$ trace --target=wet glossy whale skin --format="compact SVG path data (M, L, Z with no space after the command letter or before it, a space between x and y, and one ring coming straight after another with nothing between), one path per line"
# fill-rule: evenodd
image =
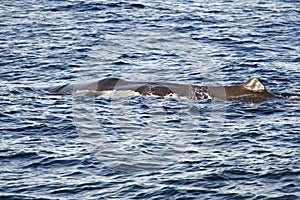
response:
M244 83L239 85L233 86L201 86L181 84L162 82L140 82L126 81L122 79L116 78L107 78L97 81L93 81L88 83L68 84L60 86L55 86L42 89L52 94L71 94L82 91L90 91L94 92L101 91L133 91L138 93L142 95L154 95L163 97L175 95L179 97L182 97L194 100L210 99L227 100L239 101L251 103L258 103L278 97L268 92L265 87L259 79L255 77L248 80Z

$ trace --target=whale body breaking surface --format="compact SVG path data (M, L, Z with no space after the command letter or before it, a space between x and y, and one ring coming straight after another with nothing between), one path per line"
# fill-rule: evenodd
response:
M74 84L69 84L44 88L44 90L52 94L73 94L74 92L83 91L97 92L98 91L131 91L136 92L142 95L154 95L163 97L168 96L173 96L184 97L193 100L209 99L228 100L239 101L253 103L259 103L275 97L276 96L267 91L265 87L262 83L258 78L252 78L244 83L239 85L229 86L202 86L183 84L172 83L156 82L143 82L127 81L122 79L116 78L106 78L98 81L94 81L86 83Z

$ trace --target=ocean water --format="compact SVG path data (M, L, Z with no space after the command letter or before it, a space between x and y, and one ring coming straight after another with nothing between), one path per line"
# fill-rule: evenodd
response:
M130 1L70 0L1 0L0 8L0 199L252 199L276 199L289 200L300 199L300 134L300 84L300 2L296 0L253 1L205 0ZM137 81L158 81L202 85L229 85L240 84L252 77L259 77L269 91L284 97L257 104L230 101L206 100L195 101L171 97L165 98L113 92L97 96L84 93L77 93L73 95L50 95L39 89L48 86L102 79L107 77L115 77Z

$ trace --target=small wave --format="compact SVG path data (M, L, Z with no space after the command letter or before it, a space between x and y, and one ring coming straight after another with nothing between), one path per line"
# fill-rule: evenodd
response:
M276 96L281 97L289 99L300 99L300 93L281 93L277 94L274 95L278 95Z

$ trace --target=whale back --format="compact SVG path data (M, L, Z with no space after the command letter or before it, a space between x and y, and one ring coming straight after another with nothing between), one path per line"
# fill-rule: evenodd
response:
M195 99L210 98L214 98L222 100L233 100L246 102L253 103L257 103L262 102L268 99L276 97L276 96L268 92L265 88L261 81L257 78L252 78L242 84L233 86L215 86L209 87L193 86L181 84L168 83L152 82L137 82L127 81L117 78L108 78L97 81L94 81L85 83L73 84L68 84L60 86L56 86L43 89L53 94L71 94L77 91L99 91L116 90L120 91L128 90L138 92L143 95L147 95L152 94L160 96L166 96L173 93L179 96Z

